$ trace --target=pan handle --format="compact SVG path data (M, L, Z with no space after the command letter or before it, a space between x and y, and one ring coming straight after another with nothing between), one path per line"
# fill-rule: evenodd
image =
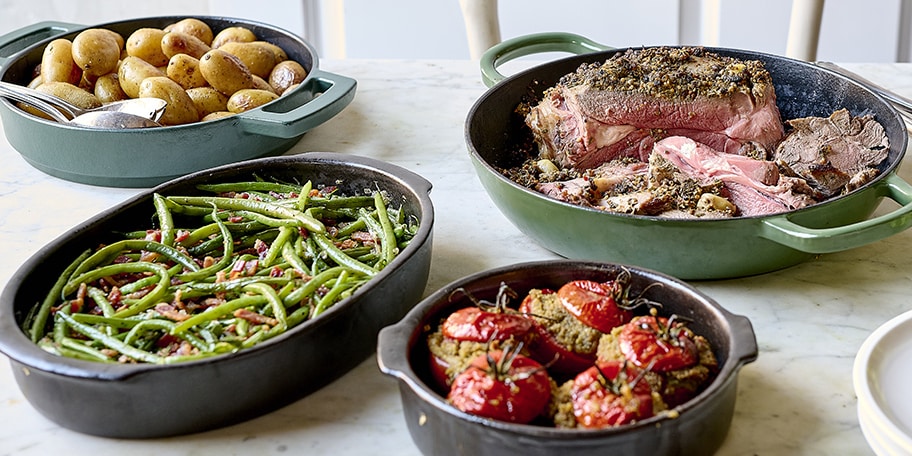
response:
M546 32L521 36L506 40L491 47L481 56L480 63L483 82L487 87L491 87L506 77L496 69L500 65L517 58L529 55L548 52L566 52L578 55L608 50L613 48L598 43L580 35L562 32Z
M320 70L313 70L304 85L292 93L282 97L270 106L238 115L240 128L253 133L280 138L294 138L327 121L337 114L353 100L357 83L354 79Z
M843 226L820 229L809 228L794 223L786 216L763 220L759 236L803 252L818 254L842 251L858 247L887 238L912 226L912 186L894 173L887 176L877 191L899 204L900 208L892 212L867 220Z
M7 59L19 52L38 42L50 37L86 27L85 25L51 21L46 21L27 26L0 36L0 67L5 66Z

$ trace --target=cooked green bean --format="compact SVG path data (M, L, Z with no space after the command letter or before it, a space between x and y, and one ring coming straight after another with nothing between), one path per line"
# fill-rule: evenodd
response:
M59 276L46 298L32 309L22 328L32 340L51 353L96 361L121 362L173 363L242 350L279 335L310 318L315 318L349 296L391 262L415 234L414 226L405 224L401 209L387 208L382 192L351 196L338 194L337 182L322 188L307 181L302 185L259 181L200 185L197 189L215 193L211 196L152 195L150 227L121 232L95 250L82 253Z

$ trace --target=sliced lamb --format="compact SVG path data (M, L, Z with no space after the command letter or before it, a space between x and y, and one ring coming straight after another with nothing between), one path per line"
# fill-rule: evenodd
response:
M850 185L855 188L877 175L876 166L887 158L889 150L889 141L882 125L868 115L853 117L845 108L835 112L827 118L819 117L812 117L790 120L791 131L775 150L775 158L828 197L841 193Z
M693 47L675 48L660 47L632 50L614 56L604 63L583 65L574 73L564 76L526 116L526 121L538 143L541 156L554 160L559 166L587 169L621 157L632 157L645 161L655 141L671 135L689 136L724 151L735 153L748 142L770 149L782 138L784 132L770 75L759 61L744 61L722 56Z
M756 160L737 155L719 152L685 137L669 137L656 143L654 151L682 172L696 179L706 181L719 181L725 186L730 200L743 216L764 215L797 209L817 202L809 195L801 192L805 190L796 179L779 175L774 162Z

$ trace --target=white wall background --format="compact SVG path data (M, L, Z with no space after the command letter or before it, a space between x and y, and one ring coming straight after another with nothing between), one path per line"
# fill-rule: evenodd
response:
M0 0L0 36L37 22L50 20L88 25L131 18L162 15L224 15L262 21L300 34L314 44L323 58L417 58L468 59L469 55L458 0L269 0L256 2L248 0L166 0L126 2L118 0ZM499 10L504 38L544 31L566 31L578 33L605 44L618 47L663 44L715 44L707 41L706 26L717 27L718 45L780 54L784 53L791 0L563 0L500 0ZM818 59L842 62L877 62L910 61L910 25L912 13L912 0L826 0ZM721 21L717 24L702 24L701 7L711 1L721 3Z

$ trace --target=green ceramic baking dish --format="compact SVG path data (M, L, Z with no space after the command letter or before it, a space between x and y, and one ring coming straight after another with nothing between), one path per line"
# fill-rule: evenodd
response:
M624 49L611 50L574 34L550 33L514 38L489 49L481 61L483 77L491 88L477 100L468 115L464 133L469 155L482 184L497 207L527 236L549 250L572 259L619 262L656 270L687 280L730 278L765 273L797 264L816 255L852 249L887 238L912 226L912 187L895 173L907 149L908 135L902 117L890 103L852 80L807 62L751 51L715 48L709 50L722 55L763 61L773 77L778 105L784 119L827 115L842 107L857 115L871 113L884 127L890 143L889 157L880 164L878 177L847 194L798 210L764 216L739 217L727 219L678 219L612 213L559 201L520 185L504 176L499 170L517 165L525 158L514 152L525 137L525 126L514 109L529 93L552 86L561 76L573 72L583 63L603 61ZM506 78L496 71L496 66L516 57L532 53L557 50L580 54L542 64ZM899 205L885 214L869 218L885 197Z
M92 185L122 187L150 187L171 179L207 168L265 156L277 155L288 150L309 130L325 122L343 110L355 98L356 80L320 70L318 55L311 45L296 35L276 27L248 20L220 17L192 16L207 23L216 33L226 27L243 26L253 31L257 38L276 44L308 71L308 76L295 91L259 108L221 120L160 128L129 130L100 130L60 124L27 114L5 99L0 99L0 118L8 141L32 166L46 173L63 179ZM81 31L88 28L103 28L113 30L125 37L140 27L162 28L189 16L162 16L121 21L88 26L54 22L43 22L0 36L0 80L23 85L28 83L47 43L56 38L72 39Z

